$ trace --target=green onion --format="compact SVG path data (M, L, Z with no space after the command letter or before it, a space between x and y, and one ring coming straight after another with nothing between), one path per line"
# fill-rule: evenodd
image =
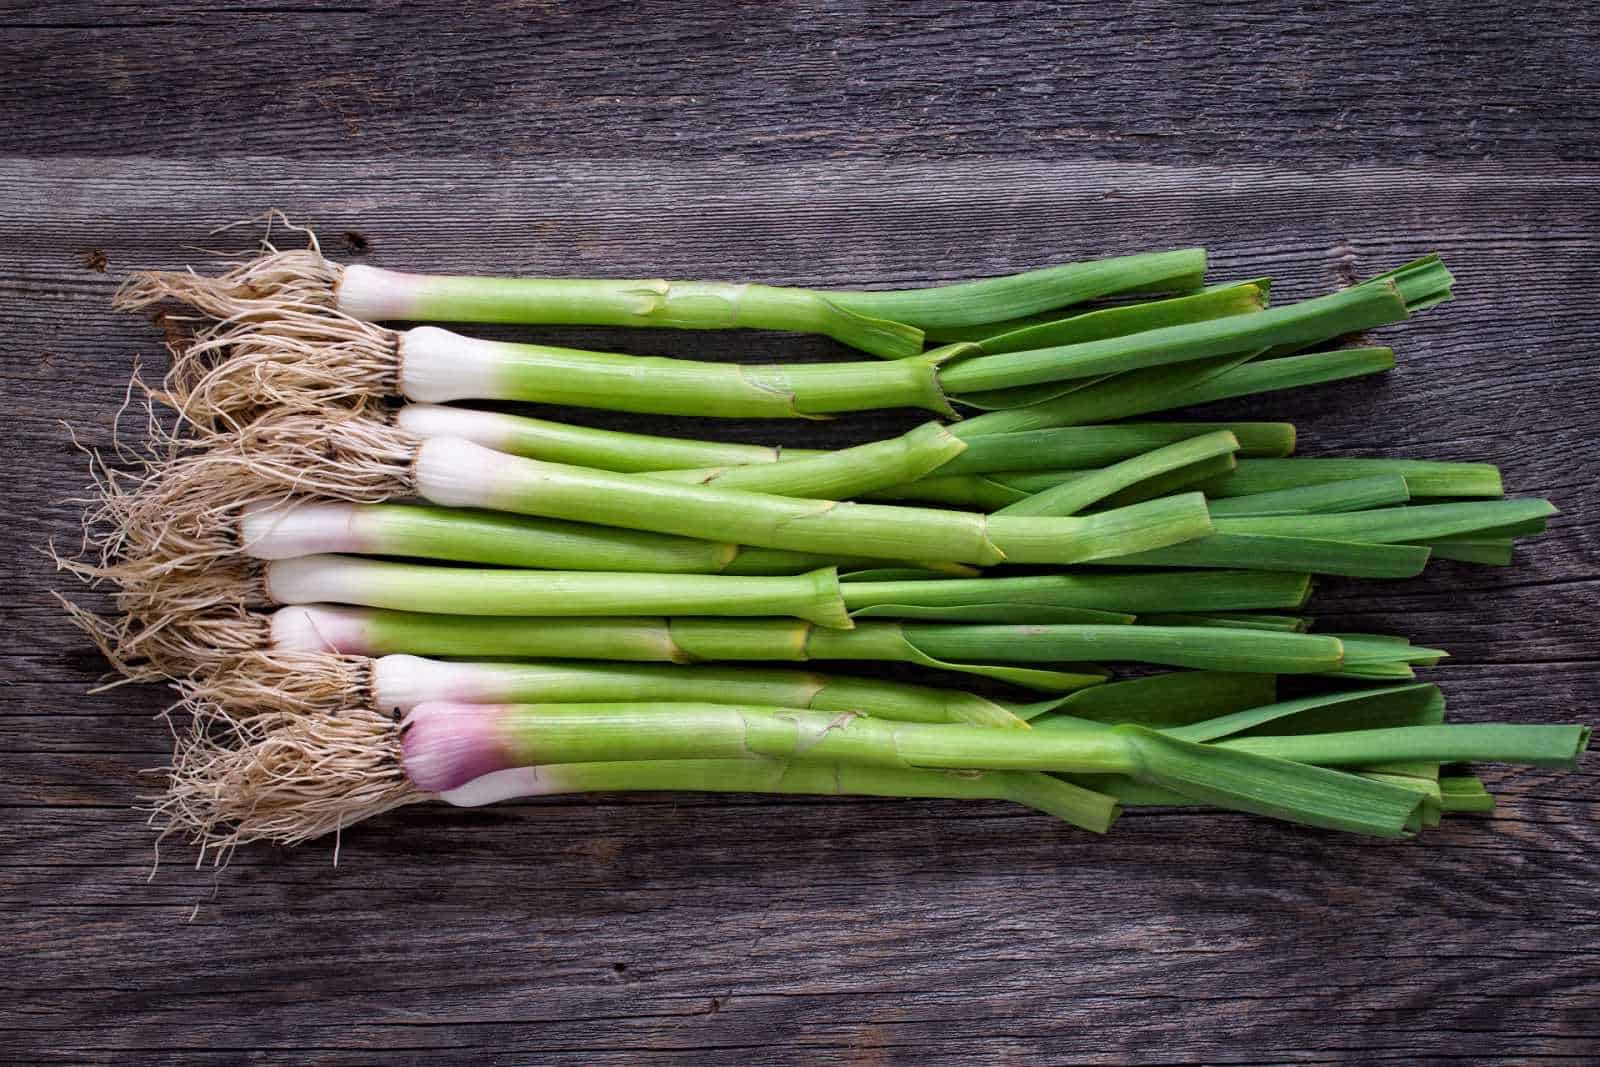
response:
M182 681L184 695L216 707L234 729L258 730L310 715L340 715L356 707L384 716L408 712L420 704L441 701L473 703L576 703L628 701L716 701L806 708L818 711L855 711L897 721L955 723L1013 728L1058 706L1062 698L1025 703L886 679L837 676L786 668L717 664L690 665L630 662L530 661L458 662L395 654L375 659L347 656L258 652L235 657L226 671Z
M1063 691L1050 673L1015 672L991 664L1063 663L1088 659L1133 661L1191 668L1272 673L1319 673L1339 670L1345 663L1345 642L1325 635L1215 627L1115 625L999 625L861 621L851 630L822 629L789 620L595 619L577 627L546 619L458 616L396 611L358 611L302 607L278 612L271 629L275 646L283 650L320 651L372 656L400 653L440 656L621 659L690 661L741 660L870 660L919 663ZM1403 662L1417 653L1402 645L1390 654L1362 649L1361 662ZM1087 674L1069 675L1066 689L1079 688Z
M941 501L963 506L978 502L988 511L1023 496L976 479L953 477L991 470L1016 470L1113 462L1208 432L1229 431L1241 440L1239 455L1284 456L1294 448L1294 426L1282 423L1158 423L1079 427L977 438L967 442L964 452L948 430L929 425L896 438L834 452L692 441L581 427L512 415L427 404L407 404L395 413L395 426L418 438L458 437L511 455L615 471L654 473L665 480L688 481L783 495L835 498L860 496ZM935 475L894 487L897 474L925 465L938 468ZM770 470L781 461L793 470ZM997 503L991 492L1005 494Z
M397 653L466 658L554 658L686 663L712 661L871 661L905 663L1000 680L1045 692L1068 692L1104 681L1106 674L1100 667L1068 667L1055 658L1052 669L945 660L922 645L944 643L983 654L985 638L995 649L1007 648L1010 627L999 627L961 639L973 627L863 620L849 631L822 630L800 621L777 619L618 618L585 620L581 627L560 619L465 616L314 606L282 608L269 621L247 617L221 634L241 633L227 644L242 651L267 645L281 652L321 652L376 657ZM219 649L217 657L195 668L214 672L227 666L227 649ZM182 649L192 667L198 650L190 642Z
M1171 575L1107 574L970 579L851 580L842 584L833 568L780 577L582 572L441 567L349 556L313 555L272 561L263 571L260 587L269 604L304 604L328 601L380 608L469 615L588 616L644 612L681 615L789 615L834 628L849 628L849 617L947 618L977 621L1132 623L1124 610L1298 606L1310 592L1307 575L1224 572Z
M399 556L543 569L751 575L792 574L828 566L861 567L882 561L742 546L683 537L480 510L401 504L359 504L297 500L247 511L215 538L210 559L239 553L267 561L323 553Z
M503 800L576 791L644 789L881 795L962 799L1006 799L1035 808L1093 832L1105 833L1119 814L1114 800L1037 772L924 770L859 759L845 762L764 758L608 761L511 767L475 777L440 795L422 791L398 767L403 757L402 737L415 732L388 717L354 711L332 716L302 718L234 743L220 743L202 732L185 739L178 749L167 794L156 813L169 831L186 831L200 846L226 850L249 841L265 839L291 844L338 831L367 817L434 797L456 805L474 806ZM471 727L483 708L435 703L427 708L462 710L454 725L466 728L443 740L470 757ZM707 709L708 705L654 705L661 711ZM598 705L543 705L556 711L590 709ZM198 721L209 721L210 709L194 704ZM786 718L819 714L798 709L780 712ZM829 719L823 721L848 722L849 713ZM748 714L772 719L754 708Z
M476 615L603 616L627 613L728 616L790 616L834 628L847 628L851 625L835 569L826 568L796 576L756 577L679 574L627 574L434 567L358 557L328 555L274 561L265 567L262 586L271 604L303 604L327 601L394 609Z
M393 413L396 426L417 438L450 437L466 439L493 450L540 460L631 473L771 464L828 456L829 451L701 441L592 428L517 415L433 404L406 404ZM939 468L940 474L962 474L1001 470L1092 467L1123 459L1208 432L1228 430L1240 440L1240 456L1283 457L1293 451L1296 433L1292 424L1271 422L1175 423L1154 422L1071 427L971 439Z
M616 759L793 758L901 768L1033 770L1124 774L1206 803L1306 824L1382 836L1401 836L1420 802L1412 791L1350 775L1176 740L1139 726L1091 727L1028 734L963 726L897 723L801 710L706 704L476 705L434 704L417 708L408 719L401 739L403 768L415 787L427 792L458 788L488 773L517 767Z
M1192 249L1062 265L1004 277L921 289L877 292L812 290L747 284L646 279L488 278L409 274L359 265L342 267L323 258L314 241L311 249L270 253L214 279L174 271L136 274L117 292L118 308L135 311L167 299L182 299L218 319L333 308L357 319L653 327L692 329L752 328L821 333L859 349L890 358L916 354L921 348L921 326L962 326L991 322L1130 290L1188 289L1198 285L1205 269L1205 251Z

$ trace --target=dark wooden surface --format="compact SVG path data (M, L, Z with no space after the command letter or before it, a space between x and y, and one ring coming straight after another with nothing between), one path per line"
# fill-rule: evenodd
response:
M1413 844L1372 844L1230 816L1135 812L1103 841L999 805L648 797L543 802L481 811L411 809L345 834L336 868L331 846L244 850L218 875L170 847L153 879L151 839L130 807L165 748L155 689L85 695L101 666L49 599L57 580L34 546L70 534L83 467L57 420L104 446L133 360L160 361L150 324L110 315L106 299L125 270L193 261L211 226L277 206L319 227L333 253L387 266L458 270L722 275L835 285L925 282L1152 247L1207 243L1220 277L1273 273L1291 298L1438 248L1461 276L1458 301L1381 336L1399 346L1402 366L1388 378L1213 408L1297 421L1306 454L1407 454L1501 462L1513 492L1553 496L1565 514L1506 571L1440 565L1413 583L1325 583L1316 603L1334 626L1397 630L1456 653L1437 678L1459 719L1593 720L1600 677L1592 627L1600 569L1596 530L1600 255L1600 25L1583 5L1243 5L1198 17L1182 6L905 5L865 15L856 5L645 7L618 4L214 5L12 2L0 25L0 421L5 469L0 559L9 607L0 655L0 1058L17 1062L965 1063L1590 1062L1600 1056L1600 773L1488 772L1504 802L1493 820L1461 819ZM555 336L642 351L751 359L773 350L773 337L569 333ZM817 426L694 425L694 431L808 444L864 440L906 421L888 415ZM781 339L785 354L835 355L824 342Z

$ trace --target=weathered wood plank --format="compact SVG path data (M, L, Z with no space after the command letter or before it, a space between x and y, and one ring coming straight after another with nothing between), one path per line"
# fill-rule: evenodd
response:
M1404 632L1457 653L1437 678L1458 718L1560 721L1586 716L1600 685L1587 622L1600 569L1594 530L1599 331L1589 311L1600 204L1593 166L1348 167L1335 172L975 159L960 165L819 163L777 165L503 162L491 168L434 158L0 161L0 393L8 451L0 561L12 605L0 665L0 910L13 951L0 983L0 1041L28 1062L235 1062L250 1050L318 1062L443 1059L594 1063L851 1061L1481 1062L1594 1057L1597 772L1485 772L1506 800L1493 820L1461 819L1411 845L1366 844L1230 816L1135 812L1104 841L1003 806L801 799L622 797L515 805L484 812L413 808L344 835L337 869L332 846L242 850L219 876L170 843L151 882L152 838L130 806L163 748L159 689L83 695L102 668L47 594L66 583L31 546L74 534L74 508L55 501L83 482L83 463L55 422L65 417L105 448L133 354L159 367L159 333L106 310L110 289L127 268L189 262L211 226L277 205L318 224L339 256L345 230L364 235L368 263L451 270L711 274L824 284L918 283L1204 239L1222 276L1273 272L1283 300L1327 290L1348 247L1363 273L1437 247L1461 276L1460 300L1380 335L1400 347L1402 368L1387 378L1212 409L1295 420L1305 454L1410 454L1500 461L1513 492L1554 495L1565 512L1507 571L1444 566L1411 583L1324 582L1315 601L1331 626ZM724 359L840 355L828 344L777 337L550 331L565 342ZM683 423L562 411L575 421L810 445L865 440L913 422L895 413L818 425Z
M18 4L0 34L0 60L18 91L7 100L9 143L28 154L276 154L363 157L416 153L559 161L581 157L676 160L728 156L783 162L846 156L963 160L983 155L1057 159L1322 161L1462 159L1595 159L1600 67L1591 44L1600 26L1585 5L1505 5L1477 0L1441 7L1358 0L1330 13L1298 4L1198 7L1169 1L1134 5L962 4L942 0L894 5L791 4L757 13L731 2L644 7L601 0L554 5L367 2L327 5L73 3Z

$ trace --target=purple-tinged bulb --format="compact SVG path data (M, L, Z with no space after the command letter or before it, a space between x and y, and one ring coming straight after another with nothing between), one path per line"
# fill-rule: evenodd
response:
M443 793L480 777L515 765L514 754L500 727L506 708L501 705L484 705L443 702L419 704L402 723L402 759L405 773L420 790Z

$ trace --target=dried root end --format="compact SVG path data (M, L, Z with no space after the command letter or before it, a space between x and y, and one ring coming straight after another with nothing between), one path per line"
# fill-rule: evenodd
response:
M399 334L334 311L310 312L300 309L285 309L268 319L257 316L227 318L200 331L191 345L175 351L172 366L164 382L164 398L187 420L199 426L241 427L255 415L273 408L311 409L328 404L369 411L399 393Z
M242 560L230 565L219 565L199 570L164 571L151 580L136 584L124 580L115 600L123 612L149 626L165 625L171 619L182 625L184 620L209 618L221 613L242 613L269 609L274 605L266 586L264 566L255 560Z
M166 673L132 647L133 621L124 616L110 618L89 610L57 593L56 597L71 622L87 635L121 679L108 682L96 689L110 688L120 684L163 681L168 677Z
M372 703L372 661L368 658L315 652L258 649L231 658L216 671L180 682L179 690L197 706L209 707L214 722L224 723L230 732L254 737L305 717L335 717L352 710L374 710Z
M78 563L57 557L58 564L88 579L138 583L239 558L238 521L250 509L283 505L298 495L372 503L413 493L412 467L417 441L384 420L351 413L277 411L268 415L234 432L208 432L189 440L170 442L174 454L144 460L136 471L98 471L93 496L84 501L85 554L94 562Z
M236 263L220 276L205 276L192 271L148 271L135 273L124 282L114 297L113 306L120 311L138 311L162 303L182 303L218 320L252 316L270 317L286 309L333 310L342 267L326 259L313 242L313 247L280 251L267 244L267 252L251 260Z
M270 648L270 616L236 608L219 608L196 614L154 611L127 613L109 620L64 601L74 622L85 630L114 668L130 681L196 681L226 670L238 655Z
M243 504L282 503L282 493L360 502L376 502L415 493L412 469L419 442L384 419L349 411L280 410L271 412L232 432L210 434L197 439L195 454L173 462L184 467L163 472L164 480L185 493L221 493L233 508Z
M371 710L353 709L338 716L301 718L243 744L219 743L208 729L216 712L202 704L194 704L195 728L177 745L168 786L151 819L165 834L180 833L205 850L227 851L244 843L265 840L289 845L307 841L393 809L431 798L411 784L400 767L399 727L391 719Z

